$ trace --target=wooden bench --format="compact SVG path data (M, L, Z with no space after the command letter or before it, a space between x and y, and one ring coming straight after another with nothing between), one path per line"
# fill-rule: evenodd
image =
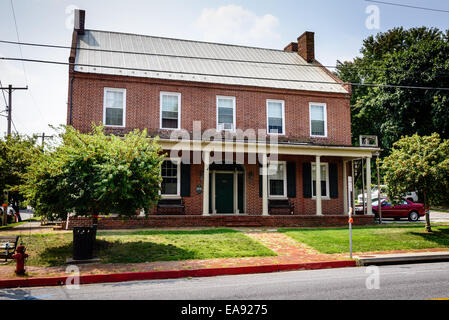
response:
M272 215L280 215L280 213L274 213L272 209L286 210L288 211L288 215L293 215L294 213L294 206L291 202L290 199L269 199L268 202L268 206L269 214Z
M179 214L184 215L185 213L185 206L183 201L180 197L180 199L162 199L158 202L156 211L156 215L160 215L160 209L170 209L174 210L179 212L174 214Z
M0 239L0 258L4 258L6 262L8 258L11 259L15 252L16 248L18 244L19 236L1 236Z

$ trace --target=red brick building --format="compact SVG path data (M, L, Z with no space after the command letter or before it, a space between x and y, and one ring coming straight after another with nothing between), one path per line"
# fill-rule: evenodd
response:
M348 211L351 195L348 191L348 178L351 174L351 160L365 158L367 162L367 185L371 185L370 160L376 147L355 147L351 146L350 105L351 88L344 84L315 59L314 33L306 32L283 50L277 50L164 38L84 29L84 11L77 11L70 58L69 83L68 123L83 132L89 132L92 123L103 123L107 131L116 134L123 134L136 128L147 129L152 138L158 136L168 157L162 168L161 204L159 210L154 209L151 214L164 217L164 221L176 221L171 224L192 224L185 221L201 221L195 225L210 225L226 220L231 226L233 221L253 221L256 226L272 215L269 225L298 225L302 218L313 216L324 223L337 217L341 220ZM371 212L371 199L368 199L368 212Z

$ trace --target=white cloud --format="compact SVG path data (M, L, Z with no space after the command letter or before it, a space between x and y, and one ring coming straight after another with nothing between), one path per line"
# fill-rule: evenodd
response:
M278 18L270 14L266 14L262 16L258 16L253 12L244 9L240 6L232 5L222 6L216 9L203 9L201 16L197 20L195 25L203 34L203 40L215 42L222 42L235 44L264 46L265 47L277 41L280 37L277 29L280 25Z

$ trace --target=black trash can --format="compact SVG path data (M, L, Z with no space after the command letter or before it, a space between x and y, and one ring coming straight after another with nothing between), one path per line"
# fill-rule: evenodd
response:
M93 250L95 238L94 238L96 231L93 227L74 227L73 232L73 260L88 260L93 258Z

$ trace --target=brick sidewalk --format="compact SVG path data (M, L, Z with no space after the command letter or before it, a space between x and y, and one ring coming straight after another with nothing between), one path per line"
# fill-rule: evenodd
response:
M128 264L87 264L78 266L82 275L95 274L132 272L163 271L216 268L233 267L260 266L268 265L309 263L345 260L349 260L344 254L328 255L319 253L299 243L283 234L275 232L245 232L246 235L257 241L258 241L279 255L271 257L234 258L218 259L174 261L168 261ZM67 275L65 272L67 266L49 267L37 267L29 266L26 267L29 277L45 277L62 276ZM11 279L16 278L13 265L8 265L4 266L0 266L0 279Z

